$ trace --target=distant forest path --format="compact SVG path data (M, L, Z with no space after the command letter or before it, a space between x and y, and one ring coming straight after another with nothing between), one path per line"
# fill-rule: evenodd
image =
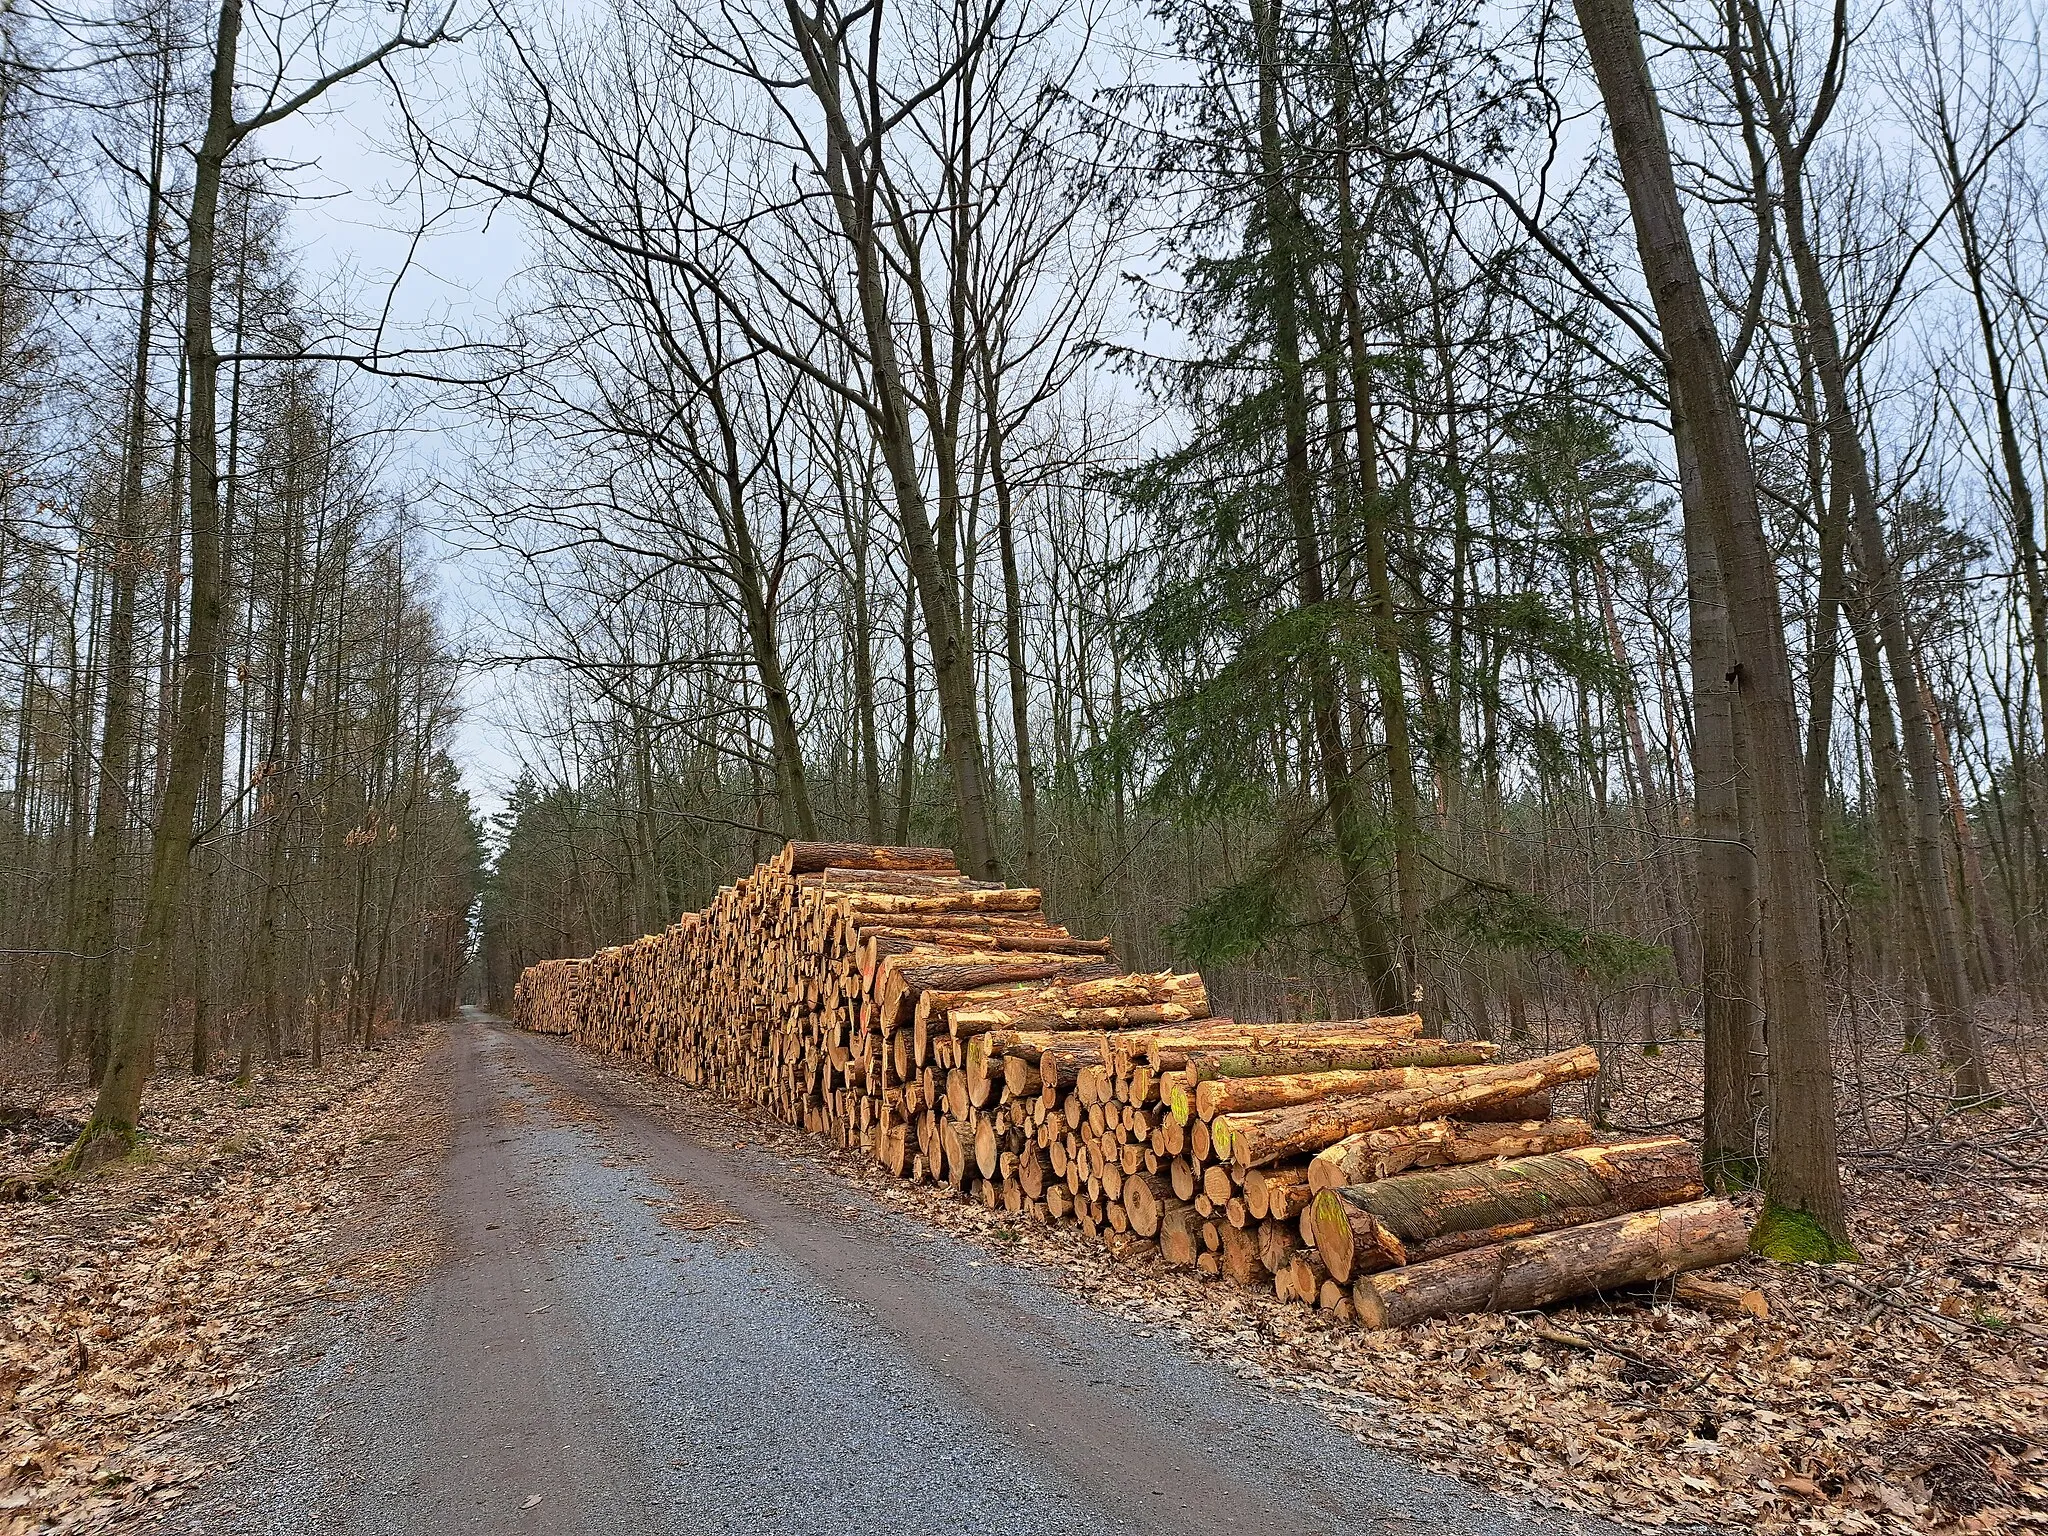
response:
M247 1457L171 1518L171 1531L249 1532L1005 1532L1524 1533L1617 1529L1589 1522L1563 1523L1359 1444L1310 1410L1049 1288L1042 1279L877 1204L814 1158L772 1149L787 1136L707 1099L673 1125L632 1094L631 1072L470 1011L450 1031L453 1134L442 1195L443 1261L401 1305L366 1305L315 1325L257 1412Z

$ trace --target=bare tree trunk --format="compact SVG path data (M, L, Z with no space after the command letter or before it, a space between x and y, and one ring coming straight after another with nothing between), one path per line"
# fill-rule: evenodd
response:
M977 877L996 878L1000 872L987 792L974 685L974 658L961 611L956 571L947 567L929 511L911 424L910 407L886 290L886 269L876 219L883 154L879 139L856 136L845 112L840 93L839 51L846 46L844 32L806 15L790 0L788 13L833 150L826 167L835 211L851 249L872 394L870 414L891 487L934 668L934 689L953 787L962 861ZM881 10L874 10L869 25L880 27Z
M1700 496L1698 467L1682 417L1674 412L1672 421L1685 514L1694 729L1693 769L1700 946L1700 990L1705 1061L1703 1163L1711 1185L1726 1192L1755 1186L1762 1172L1758 1135L1760 1112L1755 910L1757 880L1754 850L1747 837L1741 797L1735 692L1728 677L1733 652L1728 639L1726 602Z
M187 229L187 263L184 344L192 390L188 417L191 526L188 625L179 671L170 761L157 821L140 932L131 973L113 1028L111 1052L90 1119L71 1155L73 1162L91 1160L101 1146L123 1152L132 1140L146 1082L153 1065L156 1020L162 1005L193 840L194 818L211 729L212 686L220 619L220 525L216 407L219 365L213 334L216 223L224 164L235 142L234 89L242 0L223 0L217 26L206 123L197 152Z
M1926 974L1944 1061L1955 1075L1956 1097L1969 1104L1991 1094L1974 1018L1974 1002L1953 895L1943 855L1941 786L1929 721L1917 688L1916 661L1898 571L1888 552L1869 464L1851 402L1832 295L1807 226L1803 152L1795 142L1788 114L1760 57L1765 44L1759 12L1749 5L1753 76L1763 94L1768 126L1781 166L1780 208L1808 346L1821 388L1832 478L1846 486L1861 571L1887 669L1864 677L1865 689L1873 693L1890 683L1908 772L1909 857L1900 874L1917 885L1924 922Z
M159 248L163 238L163 162L166 144L170 54L164 49L152 117L139 310L113 539L109 559L109 607L105 661L106 685L87 866L84 872L84 924L75 941L84 979L80 1004L90 1032L88 1063L96 1080L105 1074L112 1049L111 1015L117 980L116 910L124 844L147 814L130 802L138 736L135 599L146 534L144 482L148 456L148 411Z
M909 842L916 779L917 683L915 641L916 596L913 588L906 587L901 643L904 722L898 761L896 806L895 843L903 846Z
M1766 541L1746 435L1679 201L1669 146L1631 0L1574 0L1607 111L1644 269L1662 332L1668 377L1699 463L1700 507L1709 523L1729 614L1730 676L1740 702L1756 795L1760 880L1767 945L1763 980L1768 1000L1772 1138L1767 1211L1755 1237L1759 1250L1773 1257L1828 1260L1852 1257L1835 1143L1834 1091L1822 963L1820 887L1812 854L1800 737L1777 578Z
M849 542L852 554L852 632L849 638L854 674L856 727L861 759L861 788L865 830L870 842L881 843L885 837L877 725L874 656L875 634L869 576L870 545L864 520L849 519Z
M1401 1000L1392 1000L1384 987L1377 992L1382 1007L1393 1001L1403 1011L1424 999L1419 950L1423 921L1423 887L1419 841L1420 816L1401 663L1401 646L1392 593L1387 536L1388 511L1380 480L1374 393L1359 294L1361 284L1358 218L1351 185L1350 56L1338 8L1331 10L1335 76L1336 177L1339 207L1339 288L1353 406L1354 432L1373 639L1375 686L1381 703L1387 751L1389 799L1393 819ZM1278 178L1276 126L1273 164L1267 168L1269 178ZM1360 883L1347 866L1347 882Z
M1282 479L1293 542L1298 596L1303 608L1320 613L1328 603L1315 513L1306 386L1301 354L1298 298L1300 242L1299 223L1285 169L1279 125L1279 0L1250 0L1258 55L1258 146L1268 247L1269 291L1273 325L1273 355L1280 382L1284 453ZM1307 662L1312 729L1320 771L1334 827L1346 897L1361 958L1371 978L1377 1006L1386 1012L1404 1011L1408 1005L1401 969L1373 894L1374 871L1342 730L1336 677L1328 644L1318 641Z
M1029 688L1025 662L1022 591L1016 544L1012 490L1005 460L1006 444L993 393L996 381L991 370L984 383L988 392L988 450L997 511L997 528L1005 608L1005 657L1019 796L1019 818L1026 885L1040 887L1041 879L1036 787L1029 716Z

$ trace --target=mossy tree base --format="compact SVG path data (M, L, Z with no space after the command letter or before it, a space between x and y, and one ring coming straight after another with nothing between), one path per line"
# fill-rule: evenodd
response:
M96 1118L89 1122L79 1136L51 1166L51 1173L63 1175L83 1173L132 1155L137 1145L139 1135L134 1125Z
M1861 1263L1861 1254L1845 1239L1838 1239L1806 1213L1768 1203L1750 1236L1749 1249L1758 1256L1784 1263Z

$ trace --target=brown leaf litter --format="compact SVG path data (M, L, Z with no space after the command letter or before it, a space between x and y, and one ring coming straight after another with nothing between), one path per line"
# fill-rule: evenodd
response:
M317 1075L295 1064L264 1072L249 1085L168 1073L149 1086L140 1152L61 1186L52 1198L0 1207L0 1534L103 1532L176 1500L203 1471L192 1433L270 1374L277 1361L264 1346L306 1301L406 1283L432 1259L425 1184L445 1137L423 1036L369 1054L340 1056ZM70 1140L91 1102L79 1087L12 1084L5 1098L26 1111L0 1130L0 1175L37 1173Z

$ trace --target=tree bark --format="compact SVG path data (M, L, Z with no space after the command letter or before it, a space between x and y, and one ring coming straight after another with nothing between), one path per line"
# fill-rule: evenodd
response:
M1359 1324L1370 1329L1402 1327L1431 1318L1481 1310L1523 1311L1583 1293L1642 1285L1688 1269L1732 1261L1745 1254L1747 1233L1742 1211L1724 1200L1712 1199L1621 1216L1552 1233L1519 1239L1428 1262L1364 1276L1351 1289Z
M1258 146L1273 328L1272 352L1279 379L1284 447L1282 482L1293 543L1298 597L1303 609L1326 620L1328 599L1315 511L1307 393L1302 359L1298 302L1302 237L1285 167L1279 120L1280 61L1278 56L1281 0L1250 0L1258 54ZM1355 937L1379 1008L1391 1014L1411 1004L1373 889L1377 876L1343 736L1336 677L1328 642L1314 640L1306 665L1312 728Z
M1772 1205L1815 1232L1805 1256L1850 1256L1835 1136L1834 1094L1822 960L1819 881L1812 854L1800 737L1777 577L1764 531L1746 435L1679 201L1668 142L1631 0L1574 0L1608 114L1646 277L1659 320L1672 392L1691 435L1730 619L1731 675L1740 701L1756 793L1773 1120L1769 1197Z
M73 1151L80 1159L96 1156L96 1145L123 1152L132 1140L154 1054L155 1024L161 1011L193 840L195 811L209 741L220 614L220 517L216 404L219 364L213 333L216 227L223 168L235 142L234 89L242 0L223 0L216 31L205 126L197 153L188 219L184 343L191 393L188 417L191 587L187 612L187 633L179 668L170 761L157 820L141 927L130 977L114 1021L109 1057L90 1119Z
M1705 1060L1703 1158L1710 1186L1727 1192L1755 1186L1762 1173L1758 1134L1763 1105L1757 1064L1763 1060L1760 1032L1756 923L1756 855L1746 830L1740 781L1743 774L1725 596L1700 491L1698 466L1682 416L1673 408L1672 423L1680 479L1687 566L1693 713L1693 776L1699 916L1702 1029Z
M1296 1154L1313 1153L1358 1133L1426 1120L1474 1113L1527 1099L1556 1085L1595 1078L1600 1066L1593 1047L1582 1045L1567 1051L1521 1063L1429 1069L1406 1069L1404 1083L1358 1097L1323 1099L1281 1108L1219 1116L1209 1127L1217 1158L1228 1158L1247 1170Z
M1695 1199L1703 1193L1699 1156L1683 1138L1592 1146L1499 1162L1421 1171L1318 1193L1312 1209L1317 1247L1332 1277L1342 1283L1374 1270L1443 1256L1448 1252Z

